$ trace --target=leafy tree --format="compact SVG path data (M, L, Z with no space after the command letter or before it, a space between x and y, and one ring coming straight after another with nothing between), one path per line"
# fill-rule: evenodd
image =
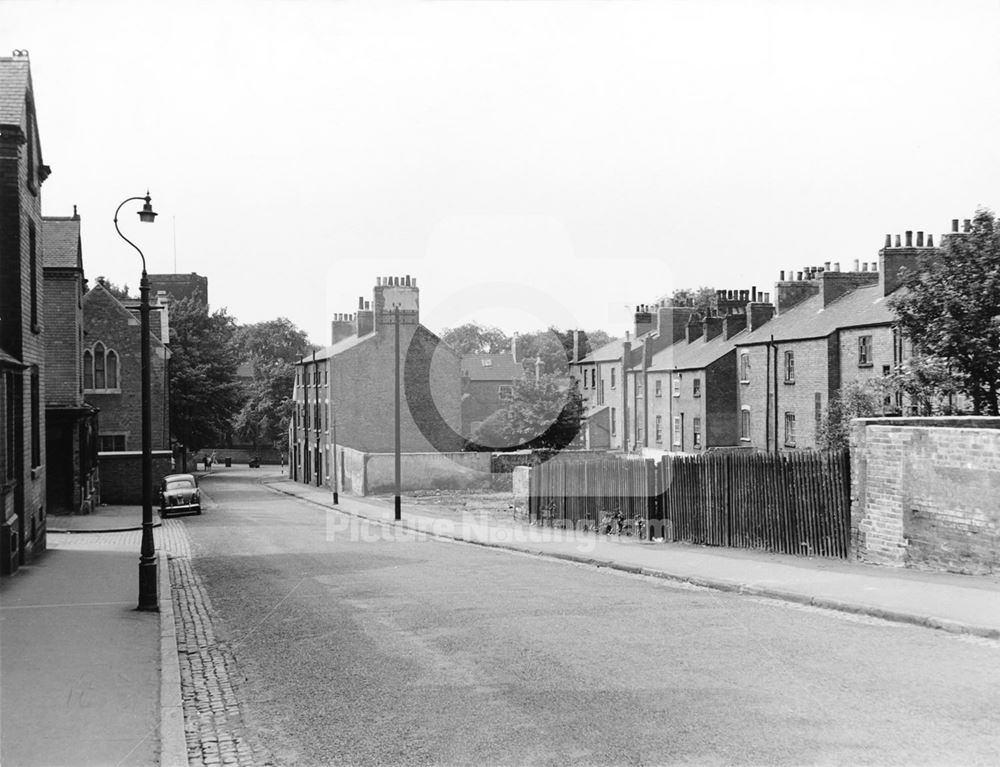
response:
M897 393L916 405L922 415L952 414L957 411L956 403L957 397L963 390L962 376L954 371L948 361L938 357L928 356L915 356L898 366L889 375L877 380L876 384L883 394L887 402L893 400Z
M849 446L850 426L852 418L872 417L880 413L882 395L879 382L867 382L853 381L841 387L837 395L830 400L827 410L820 425L817 442L822 447L828 449L837 449Z
M491 354L498 354L508 351L510 347L510 338L499 329L494 327L484 326L474 322L470 322L455 328L446 328L441 335L442 340L460 354L486 353Z
M889 304L899 316L901 325L920 352L945 361L960 379L963 391L971 399L974 414L1000 415L1000 223L988 209L978 209L970 232L947 237L943 244L943 256L924 259L919 268L904 274L905 291L896 292Z
M515 382L512 398L503 409L499 410L479 425L472 435L473 443L482 449L545 448L558 448L566 446L575 440L579 432L584 412L582 398L574 381L568 389L560 386L554 377L546 376L536 383L533 379Z
M696 289L686 288L682 288L674 290L670 298L670 303L677 306L691 305L697 308L708 306L710 300L714 297L716 292L714 288L702 286Z
M207 305L194 296L172 304L170 322L170 416L172 433L189 451L220 444L228 435L233 417L240 408L241 392L235 376L240 357L234 344L235 322L224 310L209 313Z
M127 300L132 298L129 294L129 286L126 284L119 286L108 280L102 275L96 278L98 283L102 285L110 294L120 301Z
M294 383L296 361L314 350L305 333L284 317L273 320L238 327L234 335L234 343L242 361L250 366L254 377L243 384L243 403L233 422L233 430L240 439L253 445L255 451L262 443L281 449L284 445L293 404L290 399Z

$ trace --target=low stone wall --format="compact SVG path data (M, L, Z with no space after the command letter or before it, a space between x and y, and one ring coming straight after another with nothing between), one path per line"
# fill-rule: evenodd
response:
M1000 418L947 418L856 419L852 425L852 504L851 527L852 549L859 560L888 565L942 570L972 574L994 574L1000 572Z
M98 454L100 481L100 502L104 504L123 505L142 505L142 454L139 450L127 452L102 452ZM172 472L172 455L170 451L162 450L153 450L152 457L153 501L155 506L157 495L157 490L162 478Z

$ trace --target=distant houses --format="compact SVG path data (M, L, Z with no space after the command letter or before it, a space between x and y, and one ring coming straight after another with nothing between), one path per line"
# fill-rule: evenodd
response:
M719 291L706 306L637 305L634 332L572 361L571 374L580 383L586 406L585 442L588 447L625 451L703 452L715 448L742 448L775 451L821 448L821 427L831 403L847 384L869 382L887 376L912 357L912 343L902 335L887 299L901 287L901 269L915 268L921 259L942 253L922 231L887 239L875 262L854 262L853 269L843 271L836 262L780 273L773 295L752 289ZM913 412L917 404L899 392L885 394L879 408L885 415ZM956 219L949 236L962 236Z

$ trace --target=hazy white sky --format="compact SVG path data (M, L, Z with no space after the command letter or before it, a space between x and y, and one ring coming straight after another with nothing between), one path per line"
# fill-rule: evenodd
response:
M830 261L874 260L887 232L948 230L950 219L971 217L977 205L1000 209L1000 2L607 1L539 0L336 1L175 3L15 1L0 2L0 50L29 49L44 160L54 171L42 189L45 215L82 214L86 274L138 285L139 259L114 232L111 216L121 199L150 190L160 218L141 228L131 208L126 229L144 249L151 272L168 272L176 270L207 275L212 308L226 307L242 323L286 316L324 344L333 312L353 311L381 275L408 274L418 277L424 323L436 330L474 319L512 331L556 325L625 331L631 306L680 287L771 288L779 270Z

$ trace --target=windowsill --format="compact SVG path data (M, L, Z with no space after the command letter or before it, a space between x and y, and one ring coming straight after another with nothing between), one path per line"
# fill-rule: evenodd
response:
M786 442L785 444L784 442L784 447L789 448L794 448L796 447L795 443L790 443Z
M747 437L740 437L740 441L743 442L748 442L748 444L751 440L751 438Z
M701 394L699 393L697 394L693 394L692 397L696 399L700 399L701 398Z
M858 365L859 368L870 368L874 367L874 363L865 363L859 362Z
M119 388L115 388L111 389L84 389L84 394L121 394L122 390Z
M794 380L786 380L782 383L784 383L784 385L793 385L797 382Z
M750 380L748 379L742 379L741 378L740 383L746 385L750 383Z

